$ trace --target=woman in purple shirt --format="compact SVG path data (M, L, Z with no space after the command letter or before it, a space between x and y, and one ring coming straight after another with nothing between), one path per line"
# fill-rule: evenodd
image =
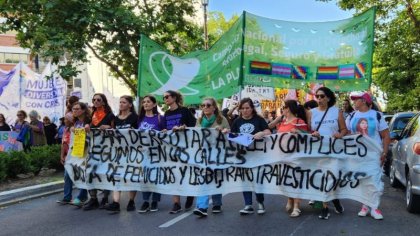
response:
M165 128L163 125L164 123L164 118L159 113L157 107L157 101L155 97L151 95L146 95L143 99L139 114L139 130L148 130L150 129L159 130L159 131ZM161 197L161 194L154 192L142 192L143 199L143 203L141 207L138 211L140 213L145 213L149 211L154 212L158 211L158 203ZM152 196L152 200L151 205L149 202L150 196Z

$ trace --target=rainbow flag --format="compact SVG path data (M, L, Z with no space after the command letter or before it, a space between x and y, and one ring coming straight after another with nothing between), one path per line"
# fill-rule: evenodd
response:
M295 79L306 79L307 71L308 71L308 67L300 66L293 66L292 74L292 78Z
M316 80L334 80L338 79L338 66L324 66L322 67L318 67L317 74Z
M363 78L365 76L366 64L362 62L363 63L357 63L355 67L355 78L358 79Z
M353 79L355 76L355 65L353 64L349 64L347 65L340 65L339 68L339 75L338 73L339 79Z
M272 63L272 74L281 77L286 78L290 78L292 69L292 66L287 64L282 64Z
M258 74L271 75L271 64L266 62L252 61L250 63L250 73L253 74Z

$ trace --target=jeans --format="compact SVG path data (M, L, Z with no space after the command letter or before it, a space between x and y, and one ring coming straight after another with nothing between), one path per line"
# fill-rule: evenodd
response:
M197 199L197 205L196 203L197 208L206 209L208 209L209 201L209 195L204 195L206 196L199 196ZM222 194L214 194L216 195L212 195L213 206L221 206L222 204Z
M252 205L252 192L250 191L247 191L243 192L244 202L245 200L245 205ZM257 202L259 203L263 203L264 201L264 194L258 193L256 193Z
M64 199L67 200L72 200L72 197L73 183L70 177L66 171L64 173ZM87 199L87 190L83 189L80 189L79 194L77 197L79 200L83 200L82 201Z
M150 195L152 195L152 201L157 202L159 202L161 198L161 194L160 193L152 192L142 192L143 200L145 201L149 201Z

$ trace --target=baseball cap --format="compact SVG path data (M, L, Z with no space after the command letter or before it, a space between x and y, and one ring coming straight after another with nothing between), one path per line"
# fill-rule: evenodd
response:
M350 95L351 100L361 99L359 98L361 98L365 100L367 104L372 104L372 97L366 92L352 92Z

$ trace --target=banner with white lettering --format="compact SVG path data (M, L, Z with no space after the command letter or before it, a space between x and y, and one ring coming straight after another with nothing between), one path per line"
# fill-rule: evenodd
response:
M381 147L371 139L358 135L347 136L342 139L336 139L329 137L316 137L306 134L281 133L268 136L261 140L256 140L248 147L229 141L226 135L214 129L198 128L192 128L182 131L165 133L152 130L145 131L131 130L91 130L87 158L72 157L70 151L66 161L66 169L78 188L96 189L153 191L166 194L195 196L246 191L254 191L259 193L278 194L296 198L324 201L347 198L361 202L372 207L378 207L383 188L379 158Z

